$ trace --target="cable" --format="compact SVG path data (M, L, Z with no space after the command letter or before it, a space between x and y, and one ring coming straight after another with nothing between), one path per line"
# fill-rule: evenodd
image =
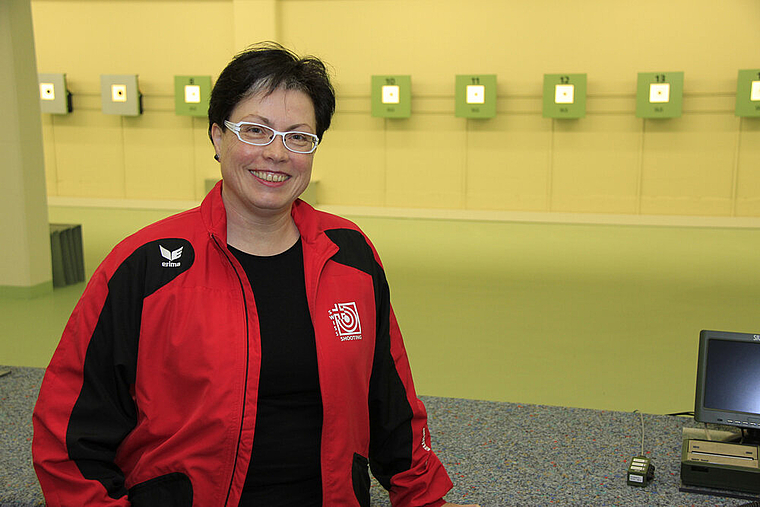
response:
M645 431L643 418L643 414L637 410L634 410L633 414L634 413L638 413L640 417L641 427L641 451L640 455L644 457L644 443Z
M643 415L644 414L635 409L633 413L638 413L641 426L641 445L640 454L631 458L631 462L628 468L627 477L627 483L632 486L643 487L647 486L654 479L655 466L651 463L651 459L645 456L645 427Z

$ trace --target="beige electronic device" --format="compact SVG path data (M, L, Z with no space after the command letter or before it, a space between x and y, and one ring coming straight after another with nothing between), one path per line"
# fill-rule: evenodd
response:
M760 472L759 449L757 445L753 445L693 439L684 439L682 450L681 479L684 484L690 485L760 493Z

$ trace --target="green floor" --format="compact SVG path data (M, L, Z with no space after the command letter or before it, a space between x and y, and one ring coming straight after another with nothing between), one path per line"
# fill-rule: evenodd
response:
M760 269L760 229L739 229L521 223L380 218L356 218L378 247L386 266L395 310L403 331L419 394L660 413L692 409L698 333L702 328L748 332L760 332ZM0 332L0 364L44 366L50 358L68 316L83 288L82 283L30 301L0 300L0 317L5 324ZM58 221L83 223L88 274L118 238L168 212L134 212L60 208L50 210Z
M28 300L17 300L0 297L0 318L5 325L0 330L0 364L41 367L47 366L68 318L85 287L85 282L56 289L50 294ZM72 207L49 207L50 223L78 223L82 225L86 279L90 277L96 267L118 241L145 225L169 215L173 211Z
M68 318L85 286L85 282L55 289L52 293L29 300L20 300L0 298L0 318L4 324L0 332L0 364L41 367L46 366Z
M698 334L701 329L760 332L760 269L760 230L592 225L447 222L397 220L391 228L384 220L365 220L361 223L378 244L389 245L385 252L394 302L420 391L424 394L594 408L667 413L693 410ZM392 237L409 237L410 251Z

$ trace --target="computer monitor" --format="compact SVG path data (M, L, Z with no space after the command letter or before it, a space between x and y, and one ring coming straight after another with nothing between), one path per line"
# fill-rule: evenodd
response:
M742 428L746 434L745 440L756 442L760 441L760 334L727 332L703 330L700 334L695 407L695 420L706 423L712 423Z

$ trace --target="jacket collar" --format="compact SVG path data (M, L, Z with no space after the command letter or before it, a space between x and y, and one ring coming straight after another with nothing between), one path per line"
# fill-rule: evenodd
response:
M207 195L202 202L200 207L203 223L210 234L216 237L226 245L227 239L227 219L221 193L222 189L222 181L220 180Z
M324 233L325 226L319 218L323 215L304 201L297 199L291 207L291 214L300 233L303 242L317 248L332 250L335 246ZM226 246L227 240L227 216L222 197L222 181L219 181L204 199L201 205L201 215L205 226L210 233Z

